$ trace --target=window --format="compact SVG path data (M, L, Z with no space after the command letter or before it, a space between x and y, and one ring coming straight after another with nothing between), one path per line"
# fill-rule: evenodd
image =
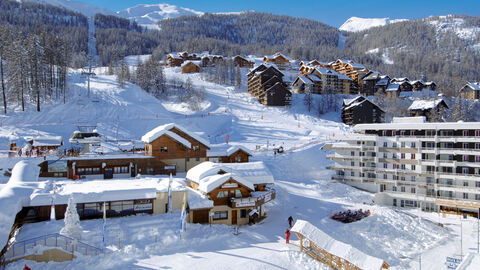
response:
M355 176L355 172L351 172L351 176L354 177Z
M217 198L222 198L227 197L224 191L219 191L218 195L217 193Z
M387 179L388 178L387 174L383 174L383 179Z
M387 158L388 157L387 153L383 153L383 158Z
M235 196L236 198L240 198L243 197L241 191L238 189L236 189L235 192Z
M387 136L387 131L385 130L382 131L382 136Z
M465 174L469 174L469 168L465 167L462 168L462 173Z
M468 199L468 193L463 193L463 199Z
M475 149L480 149L480 143L475 143Z
M213 219L216 220L228 219L228 211L216 211L218 212L214 212L214 214Z
M395 153L393 153L392 156L393 159L397 159L397 154Z
M469 161L469 156L467 155L463 155L463 161L469 162L467 161Z
M480 194L475 194L475 200L480 200Z
M476 162L480 162L480 156L475 156L475 160Z
M353 151L351 151L351 156L355 156L355 152Z
M160 148L160 152L168 152L168 150L167 146L161 146Z
M416 180L416 177L415 176L411 176L411 179L409 179L413 182L417 181Z
M405 153L401 153L401 159L405 159Z
M128 166L124 166L120 167L114 167L114 172L115 174L128 173Z
M240 156L235 156L235 162L238 163L242 162L242 157Z
M416 159L416 155L415 154L411 154L411 159Z
M387 169L388 168L388 164L387 163L383 163L383 168Z
M401 188L401 192L405 192L405 187L402 186Z
M480 187L480 182L476 181L478 182L475 182L475 187Z
M411 148L415 148L416 146L415 142L411 142Z
M411 193L415 193L416 191L416 190L413 186L411 189Z
M406 165L405 164L401 164L401 169L404 170L406 169Z
M406 180L405 176L401 176L400 179L401 181L405 181Z
M352 167L355 166L355 162L352 161L351 164Z
M395 141L392 145L393 148L396 148L397 147L397 143Z
M393 175L393 180L398 180L398 176L397 175Z
M463 136L465 137L469 135L469 134L468 130L463 130Z
M468 149L469 148L469 144L467 143L463 143L463 145L462 145L464 149Z
M246 209L241 209L240 212L240 217L242 218L246 218L247 214L247 213Z
M416 165L411 165L411 170L416 170Z
M480 130L475 130L475 136L480 136Z
M384 142L383 145L383 147L388 147L388 143L386 142Z
M467 187L468 186L468 182L466 181L464 181L463 184L463 186Z
M391 190L396 192L397 191L397 187L395 186L394 186L391 188L393 189Z
M193 151L199 151L200 149L200 147L198 146L193 146L192 149L193 147Z

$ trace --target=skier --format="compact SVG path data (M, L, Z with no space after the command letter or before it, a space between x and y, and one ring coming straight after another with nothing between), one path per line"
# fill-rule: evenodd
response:
M286 240L287 245L289 243L289 239L290 235L291 234L289 229L288 228L285 232Z
M288 222L291 229L293 225L293 218L291 215L288 219Z
M30 270L32 269L25 264L23 269L26 270Z

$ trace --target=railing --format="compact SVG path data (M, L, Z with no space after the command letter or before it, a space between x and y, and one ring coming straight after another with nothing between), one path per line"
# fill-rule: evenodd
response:
M257 197L237 198L231 198L231 207L233 208L246 207L255 207L262 204L266 203L276 198L276 192L274 189L270 189L261 195Z
M37 246L51 247L55 247L60 248L67 252L72 253L79 253L83 255L98 255L104 252L100 249L72 238L55 233L42 236L14 243L9 247L4 255L3 259L6 261L17 258L23 257L33 253L34 252L28 253Z

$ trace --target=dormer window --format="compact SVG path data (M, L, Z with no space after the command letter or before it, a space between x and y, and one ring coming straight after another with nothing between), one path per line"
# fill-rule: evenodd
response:
M198 146L193 146L192 149L193 147L193 151L199 151L200 149L200 147Z

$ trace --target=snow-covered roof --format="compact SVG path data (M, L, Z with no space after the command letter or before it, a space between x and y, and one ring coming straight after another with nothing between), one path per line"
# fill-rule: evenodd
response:
M110 154L106 155L98 154L87 154L81 155L77 157L69 157L68 160L73 160L71 161L80 160L103 160L124 159L149 159L154 158L154 157L141 154L132 154L120 153L118 154Z
M297 220L291 230L293 232L299 233L315 243L319 247L334 255L335 255L344 259L355 265L361 269L376 270L380 270L384 264L384 260L368 255L348 244L339 241L333 238L329 235L311 224L307 221L301 220Z
M376 84L377 85L388 85L389 83L389 78L387 77L383 77L385 78L381 78Z
M314 82L318 82L323 80L322 79L316 75L314 74L309 74L305 76L307 77Z
M190 64L195 64L193 65L199 66L201 65L201 61L197 60L193 61L195 60L187 60L189 61L184 61L186 62L182 63L181 67L183 67Z
M211 146L210 150L207 151L207 157L212 157L229 156L238 151L241 150L250 155L254 155L253 154L249 149L240 145L236 145L222 144L224 145L219 145Z
M177 124L173 123L169 123L158 127L148 132L143 136L142 136L141 140L146 143L150 143L152 142L161 136L165 134L171 137L179 142L183 144L188 148L191 147L189 142L175 133L170 131L171 129L175 128L181 131L199 142L208 147L210 147L210 143L198 135Z
M425 116L417 116L415 117L393 117L392 123L425 123L426 121L426 120Z
M429 110L437 107L440 103L444 102L443 99L437 99L433 100L414 100L413 103L409 106L408 110Z
M279 57L282 57L289 61L292 61L292 58L289 57L284 55L284 54L278 52L273 55L269 55L265 56L265 58L270 59L275 59Z
M360 105L364 103L365 102L369 102L377 107L382 111L385 111L373 102L362 96L357 96L356 98L350 99L344 99L344 106L343 110L348 110L352 108Z
M316 66L315 69L321 74L331 75L335 75L339 78L338 79L348 80L352 80L352 79L345 75L337 72L334 70L330 68L320 67L321 66Z
M61 146L62 144L62 137L60 136L42 136L40 137L27 138L25 139L29 141L31 140L33 141L32 146Z
M387 91L398 91L401 84L399 83L392 83L390 84L389 84L386 90Z
M176 59L184 59L177 53L173 52L167 55L170 57Z
M240 184L254 191L254 187L253 183L234 173L225 173L223 174L217 174L206 177L201 179L199 182L198 190L207 194L211 192L226 182L232 179L239 183Z
M222 163L204 162L194 167L188 171L186 177L187 179L196 183L200 183L202 179L213 175L217 175L219 171L222 171L236 174L250 182L255 185L264 184L273 184L274 180L273 175L263 162L259 161L260 162L234 163Z
M0 245L1 247L5 246L9 238L9 234L14 223L17 213L20 212L22 208L29 205L30 197L34 190L40 186L38 179L40 168L34 161L20 161L13 166L12 174L8 182L0 192L0 205L2 206L0 210Z
M468 83L464 86L467 87L471 88L471 89L476 91L480 91L480 84L475 82L466 82Z
M313 84L312 80L309 80L311 79L307 77L302 75L298 75L296 80L294 81L301 80L303 83L308 84Z
M62 183L57 182L55 186L55 196L54 200L55 204L67 204L70 196L73 196L76 203L100 202L109 201L144 199L151 199L156 198L156 192L168 192L169 178L164 178L160 180L157 178L143 178L141 179L102 180L82 181L70 181ZM53 193L52 187L37 190L30 196L30 206L41 206L50 205ZM184 191L185 187L176 181L172 181L171 187L172 191Z
M138 149L146 147L144 142L135 140L136 141L128 142L124 141L118 143L118 147L120 150L127 151L131 151L133 148Z
M189 208L193 210L198 209L206 209L213 208L214 204L213 200L211 200L206 196L198 191L195 190L191 188L187 187L188 196L188 200L187 198Z
M362 100L366 99L366 98L360 95L358 96L354 97L356 98L348 99L344 99L343 102L344 106L348 106L354 102L360 99Z

